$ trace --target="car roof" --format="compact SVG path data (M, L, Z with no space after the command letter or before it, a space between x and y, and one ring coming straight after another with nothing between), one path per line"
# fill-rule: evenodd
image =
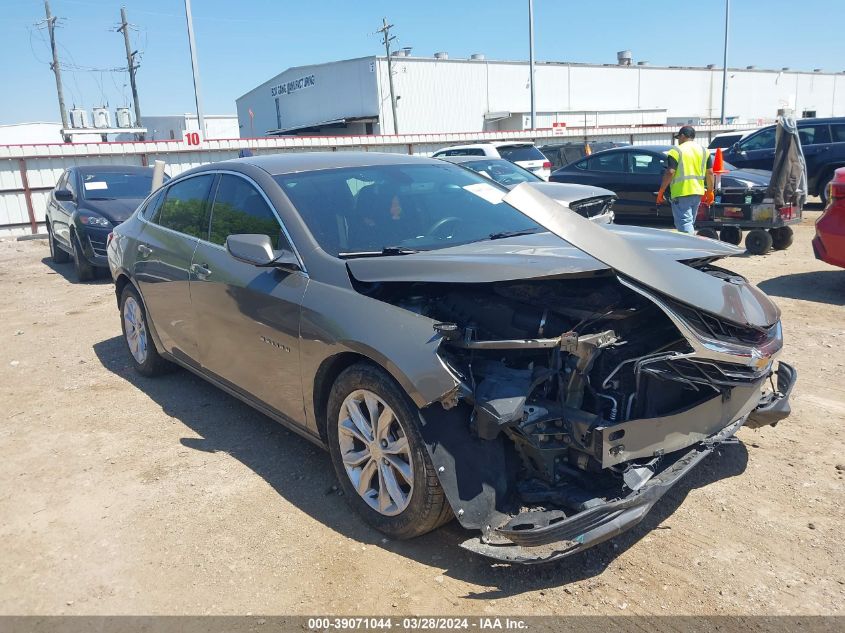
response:
M591 155L614 153L626 151L643 151L657 153L664 153L676 146L670 145L664 145L654 144L652 145L632 145L610 148L596 152Z
M829 117L825 118L810 118L798 119L796 122L798 126L807 125L817 124L836 123L845 123L845 117Z
M458 156L443 156L437 157L437 159L454 163L479 162L487 162L496 161L513 164L505 159L499 157L489 156L465 155L460 155Z
M89 174L93 173L136 172L148 172L152 170L152 167L147 166L129 165L91 165L89 166L83 165L81 166L74 166L69 169L74 169L80 172Z
M439 160L410 155L378 152L335 152L328 151L324 152L296 152L255 156L229 160L208 164L191 172L225 169L227 165L251 165L259 168L274 176L278 175L298 172L342 168L382 165L424 163L443 164Z
M437 149L434 153L449 150L462 149L485 148L491 147L495 148L497 146L493 143L488 143L481 143L469 144L455 145Z
M503 141L499 142L490 143L496 148L512 146L533 146L533 143L529 141Z

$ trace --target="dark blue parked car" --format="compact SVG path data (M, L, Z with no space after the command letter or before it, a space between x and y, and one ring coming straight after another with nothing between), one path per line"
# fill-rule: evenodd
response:
M46 225L53 262L62 263L73 260L78 279L83 282L94 278L97 267L107 269L106 249L108 236L113 227L126 220L151 191L153 171L151 167L124 166L106 166L70 167L63 172L54 189L50 192L46 212Z
M806 162L809 194L821 196L823 204L827 202L827 185L832 179L836 169L845 165L845 117L837 118L814 118L797 120L797 126ZM775 126L771 125L760 129L731 146L724 154L725 160L740 168L753 168L771 170L773 166L775 147Z

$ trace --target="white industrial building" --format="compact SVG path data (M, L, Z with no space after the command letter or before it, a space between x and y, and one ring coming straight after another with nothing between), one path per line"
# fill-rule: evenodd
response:
M629 52L619 53L619 64L536 63L535 72L537 128L624 125L655 125L685 122L704 124L720 118L722 71L716 67L656 67L643 62L633 63ZM236 100L241 138L293 134L394 134L387 57L372 56L287 69ZM470 132L530 129L529 67L527 62L486 60L482 54L456 60L441 52L432 57L417 57L402 49L391 56L399 133ZM845 74L815 71L768 70L751 67L728 69L726 115L732 123L763 123L772 120L780 109L792 109L797 116L845 116Z

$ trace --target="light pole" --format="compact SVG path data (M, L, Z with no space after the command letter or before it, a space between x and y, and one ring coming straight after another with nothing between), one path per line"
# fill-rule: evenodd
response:
M536 109L534 79L534 67L535 63L534 56L534 44L533 21L533 0L528 0L529 34L529 61L530 73L529 77L530 95L531 123L531 130L536 129Z
M188 34L191 57L195 96L196 107L199 127L204 138L207 136L200 92L200 83L195 44L190 0L185 0L185 6Z
M730 0L726 0L725 5L725 21L724 44L723 67L722 89L721 106L721 123L723 126L726 122L726 110L725 112L726 102L727 74L728 40L729 26Z

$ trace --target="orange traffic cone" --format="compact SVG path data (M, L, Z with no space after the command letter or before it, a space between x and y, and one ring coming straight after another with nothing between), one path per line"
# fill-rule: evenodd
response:
M717 148L716 151L713 163L713 170L714 174L719 174L726 173L729 171L724 168L723 153L722 148Z

